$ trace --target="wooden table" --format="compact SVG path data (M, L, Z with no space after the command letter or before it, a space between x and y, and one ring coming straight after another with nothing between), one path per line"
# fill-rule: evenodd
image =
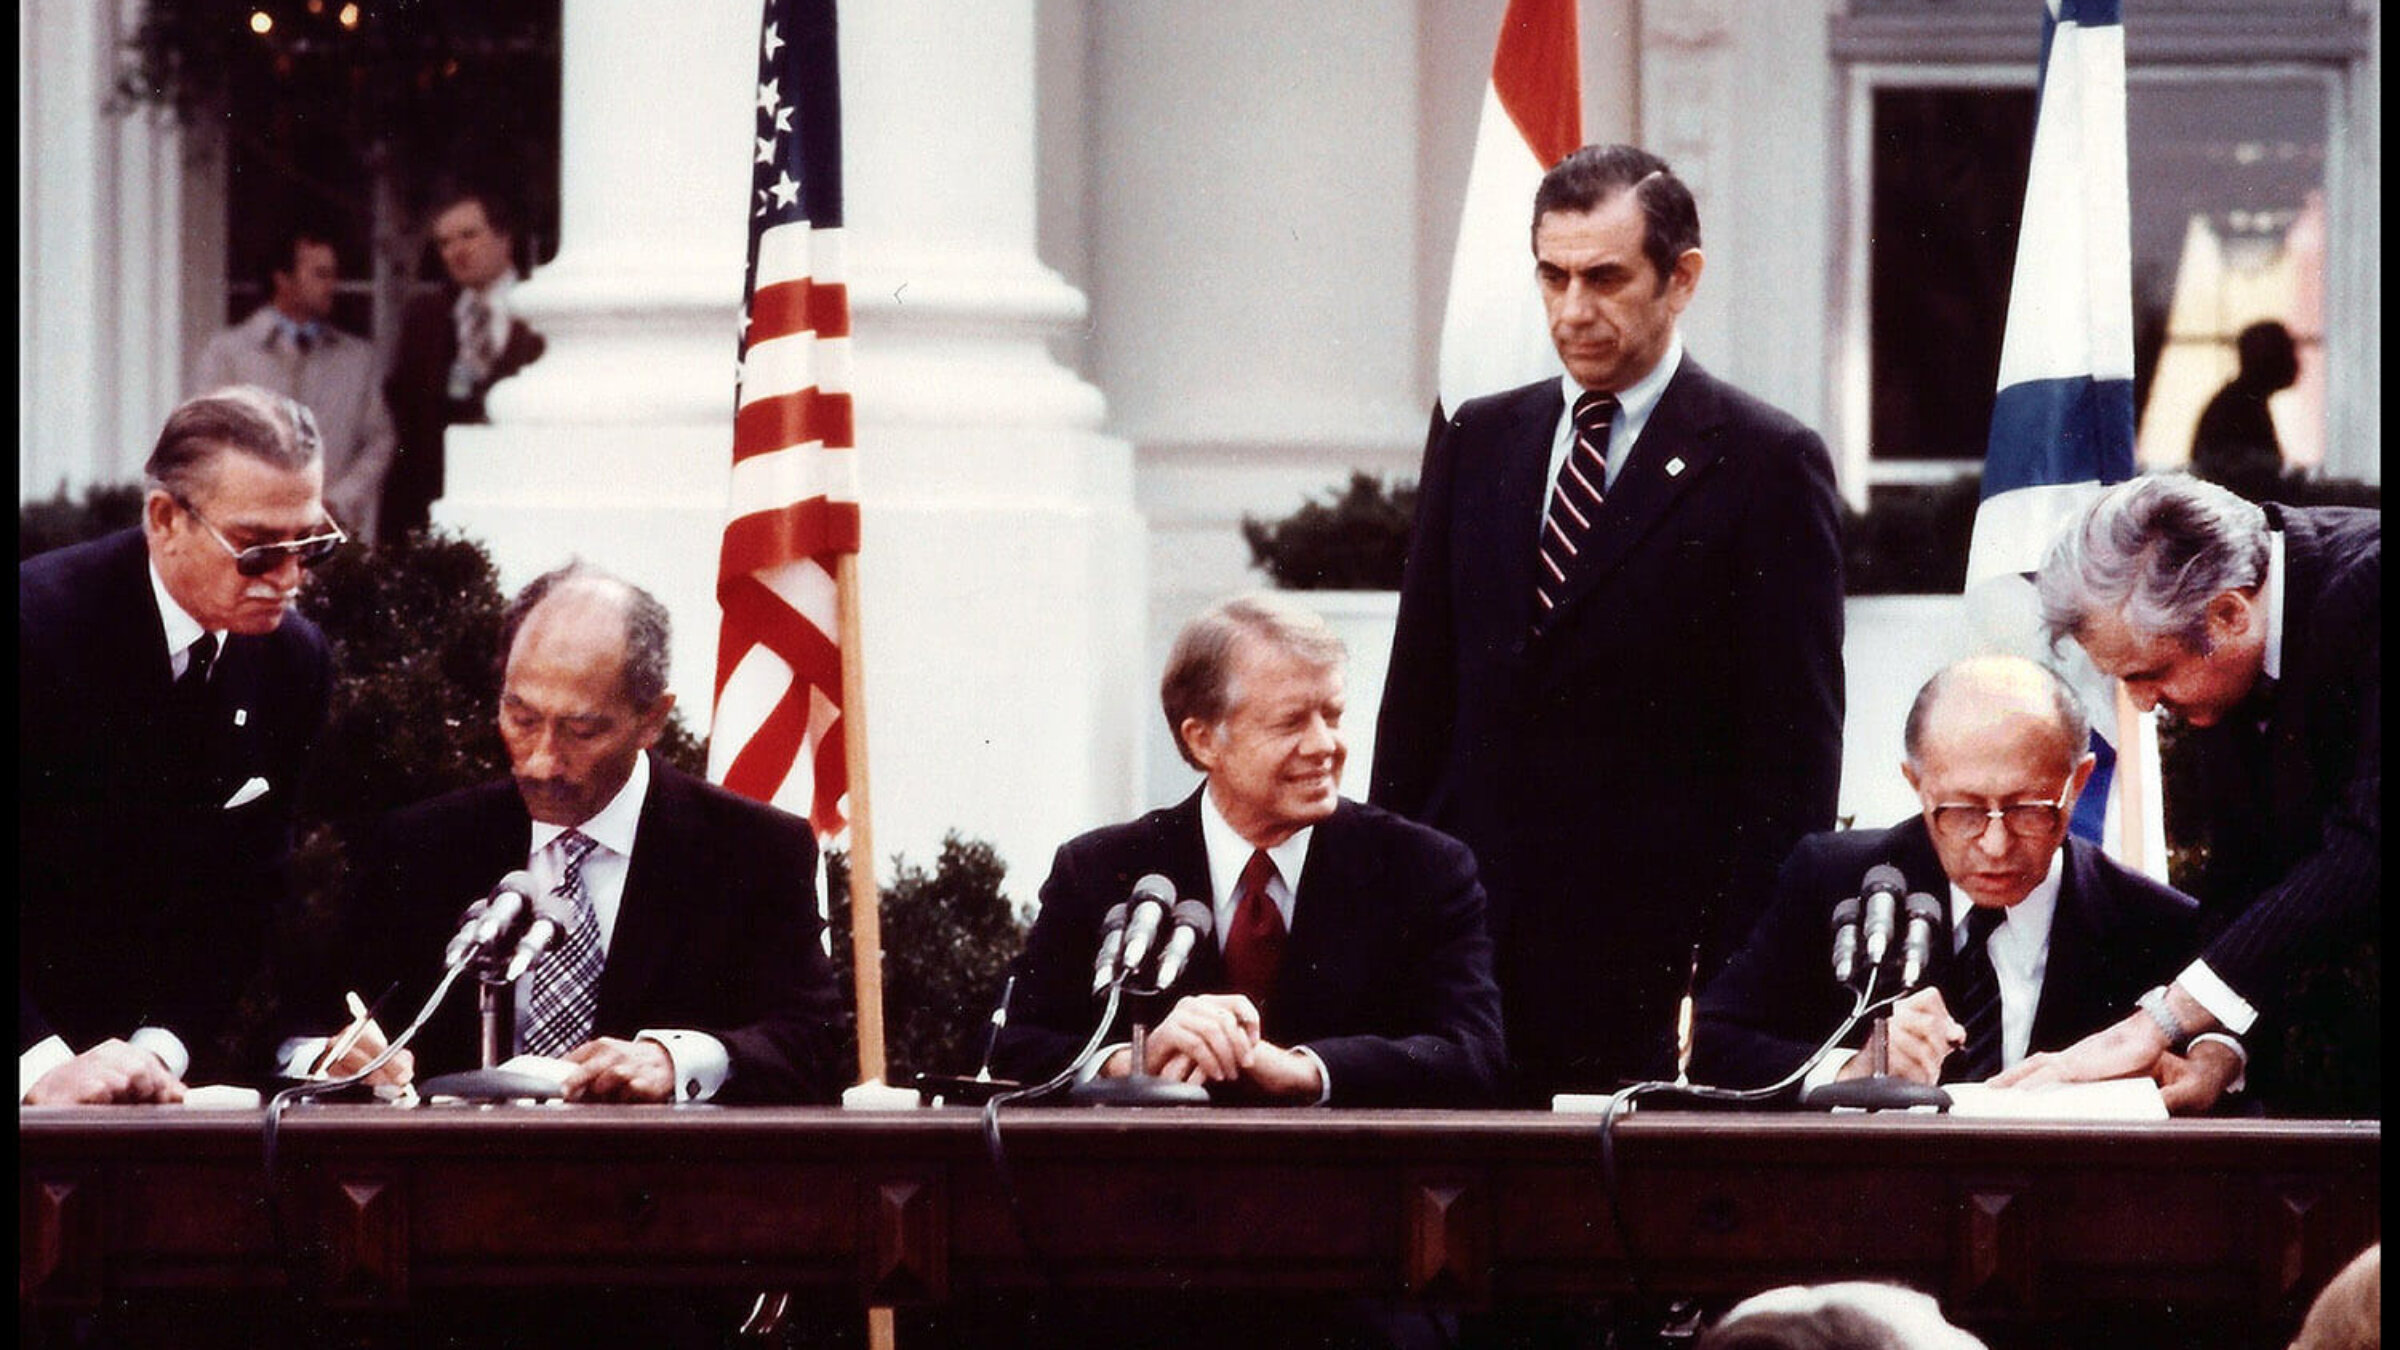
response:
M1528 1113L1029 1109L1003 1114L1002 1137L1023 1214L1020 1230L972 1109L871 1113L816 1109L304 1106L284 1115L274 1187L262 1169L261 1113L135 1108L20 1111L20 1295L25 1306L74 1309L152 1291L295 1290L335 1308L397 1307L459 1287L633 1285L814 1289L835 1297L899 1304L1043 1287L1362 1291L1470 1308L1641 1290L1723 1298L1794 1280L1894 1278L1938 1294L1955 1315L2033 1324L2138 1304L2197 1305L2240 1325L2284 1325L2342 1262L2380 1234L2379 1122L2186 1121L2104 1126L1936 1118L1641 1112L1616 1124L1612 1186L1595 1117Z

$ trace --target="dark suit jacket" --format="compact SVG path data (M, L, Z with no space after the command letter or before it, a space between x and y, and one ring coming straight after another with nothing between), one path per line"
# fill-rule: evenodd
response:
M732 1070L716 1100L727 1102L830 1102L838 1096L842 1005L823 944L813 881L815 844L805 821L698 780L653 759L653 779L639 818L635 848L598 992L595 1034L630 1039L646 1028L697 1030L716 1036L727 1045ZM440 977L440 957L465 907L526 861L532 826L514 784L504 779L419 803L370 826L352 848L350 904L342 957L351 987L371 998L396 978L401 987L378 1022L396 1034ZM478 1021L472 976L467 976L413 1043L419 1077L477 1067Z
M1274 991L1262 1012L1262 1036L1284 1048L1305 1045L1320 1057L1332 1082L1330 1104L1345 1106L1466 1106L1486 1103L1496 1089L1504 1049L1481 890L1472 857L1453 840L1370 807L1343 800L1333 816L1315 826ZM1089 987L1103 915L1147 872L1167 875L1183 896L1205 900L1212 894L1197 791L1180 805L1081 836L1061 847L1041 892L1040 912L1016 967L1016 995L995 1059L1005 1077L1042 1081L1062 1069L1089 1036L1102 1008ZM1201 945L1176 985L1127 1014L1155 1025L1183 995L1225 990L1221 954L1213 941Z
M2207 864L2196 885L2213 938L2204 954L2212 970L2272 1018L2288 995L2295 967L2372 921L2380 888L2380 513L2369 509L2266 507L2272 526L2285 532L2285 604L2282 665L2263 740L2240 712L2213 727L2179 731L2177 752L2196 758L2172 807L2209 841Z
M1852 1005L1852 994L1832 979L1830 915L1839 900L1857 894L1866 870L1882 862L1900 869L1912 891L1924 891L1949 911L1950 888L1921 816L1887 829L1825 832L1804 839L1781 871L1773 900L1745 946L1707 987L1698 1003L1691 1077L1696 1081L1745 1089L1776 1081L1794 1069L1840 1024ZM2118 865L2084 840L2070 838L2049 942L2047 963L2030 1039L2031 1050L2058 1050L2120 1019L2144 990L2171 980L2198 944L2197 908L2190 898ZM1954 1013L1959 1009L1952 934L1946 930L1936 938L1932 981ZM1853 1048L1864 1042L1864 1022L1844 1042Z
M327 642L313 624L293 613L270 635L229 635L213 670L203 711L179 710L172 700L163 623L149 582L147 543L138 528L31 558L20 565L20 1050L54 1029L77 1050L148 1023L176 1032L193 1055L192 1081L223 1081L235 1068L221 1044L242 985L261 966L268 927L286 897L295 805L328 705L332 669ZM267 793L237 808L224 806L251 777L265 780Z
M1554 1090L1596 1090L1672 1072L1675 1010L1697 944L1705 978L1739 942L1768 892L1778 864L1801 834L1833 824L1843 719L1842 588L1836 496L1829 457L1817 436L1787 416L1709 376L1687 357L1666 389L1612 490L1559 611L1541 637L1532 637L1537 539L1562 391L1555 379L1469 402L1431 435L1374 756L1373 801L1459 838L1474 850L1488 887L1518 1093L1538 1101Z
M385 488L380 538L398 538L405 530L426 524L429 504L444 493L444 433L449 424L485 422L484 399L489 387L543 355L546 341L520 319L513 319L491 375L463 401L448 396L449 375L458 352L454 311L458 290L447 285L440 293L417 296L404 307L399 344L384 389L398 436L398 453Z

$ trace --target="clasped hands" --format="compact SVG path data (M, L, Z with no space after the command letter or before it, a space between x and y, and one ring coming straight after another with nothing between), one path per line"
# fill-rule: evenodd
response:
M1261 1039L1259 1011L1247 996L1239 994L1198 994L1184 997L1146 1037L1146 1071L1174 1081L1205 1085L1212 1082L1245 1083L1269 1097L1311 1102L1323 1094L1323 1081L1316 1059ZM1120 1078L1131 1073L1131 1048L1119 1048L1104 1062L1099 1075Z
M1990 1080L1990 1086L2038 1088L2070 1082L2146 1076L2159 1082L2163 1102L2171 1114L2198 1113L2213 1106L2243 1067L2234 1049L2216 1041L2198 1042L2181 1055L2162 1049L2155 1034L2142 1036L2148 1020L2137 1013L2134 1018L2089 1037L2064 1051L2034 1054ZM1950 1015L1938 989L1927 986L1894 1003L1888 1019L1888 1062L1891 1076L1925 1084L1937 1083L1943 1059L1963 1047L1966 1029ZM1836 1077L1846 1079L1865 1077L1872 1069L1863 1051L1845 1064Z

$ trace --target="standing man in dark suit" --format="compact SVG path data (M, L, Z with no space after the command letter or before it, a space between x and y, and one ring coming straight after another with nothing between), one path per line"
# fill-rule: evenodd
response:
M357 990L400 981L401 1007L415 1009L437 981L443 951L464 910L511 870L529 870L543 892L563 899L578 919L515 989L514 1048L563 1057L577 1066L565 1085L571 1101L831 1102L838 1093L839 996L823 944L813 881L816 846L805 821L679 772L646 754L667 724L668 613L651 595L622 581L574 563L536 579L507 606L500 725L514 779L465 789L402 810L369 831L354 850L345 957ZM473 998L453 998L413 1043L414 1064L434 1073L476 1068L479 1023ZM331 1069L347 1073L383 1047L379 1028ZM325 1047L300 1043L285 1052L304 1067ZM412 1067L396 1059L384 1081L407 1081Z
M2121 867L2067 829L2075 802L2093 769L2086 716L2071 688L2045 668L2017 656L1985 656L1951 665L1924 684L1907 717L1903 771L1924 806L1921 814L1885 830L1829 831L1804 838L1780 873L1774 898L1747 942L1700 997L1692 1072L1698 1080L1745 1089L1778 1081L1797 1068L1840 1024L1852 1004L1851 992L1833 980L1827 962L1831 913L1878 864L1896 867L1910 888L1934 896L1945 918L1927 983L1895 1004L1889 1019L1890 1073L1913 1082L1982 1081L2035 1050L2061 1047L2107 1023L2142 990L2171 974L2198 945L2197 910L2191 899ZM2239 1070L2240 1047L2213 1043L2193 1051L2198 1070L2176 1056L2164 1084L2172 1109L2205 1109ZM1872 1071L1864 1053L1830 1055L1805 1081L1808 1086Z
M448 425L485 422L484 398L491 386L543 355L545 340L511 312L511 295L517 282L514 223L494 197L464 193L445 202L434 215L433 237L451 284L439 294L414 298L404 310L398 350L384 389L399 436L399 452L385 489L381 537L396 539L407 530L427 525L429 505L444 492L444 437Z
M322 506L323 460L316 425L305 407L262 389L238 385L189 400L170 414L148 462L142 525L20 564L19 638L20 1100L33 1104L180 1099L184 1078L223 1079L233 1067L221 1040L286 889L296 796L328 708L332 667L324 636L291 609L305 573L343 541Z
M2133 703L2183 723L2198 799L2173 803L2209 840L2207 865L2197 886L2208 941L2200 957L2121 1020L2064 1051L2012 1070L2011 1082L2080 1081L2142 1073L2194 1033L2220 1027L2252 1037L2271 1107L2287 1105L2276 1053L2301 970L2342 947L2380 938L2380 512L2353 508L2263 507L2198 478L2170 475L2135 479L2100 495L2057 539L2037 576L2044 623L2055 641L2072 636L2100 670L2121 680ZM2350 1045L2360 1073L2372 1079L2378 1046ZM2366 1009L2361 1034L2373 1038L2378 1020ZM2279 1034L2269 1039L2252 1031L2263 1020Z
M997 1050L1003 1072L1032 1082L1058 1073L1090 1034L1099 1009L1091 985L1104 914L1150 872L1214 908L1214 939L1199 944L1181 978L1133 1014L1149 1024L1147 1071L1209 1087L1222 1099L1347 1106L1469 1106L1491 1099L1504 1055L1482 893L1469 852L1436 832L1340 797L1343 645L1314 613L1274 594L1225 600L1190 622L1176 640L1162 684L1162 704L1181 753L1207 780L1182 804L1076 838L1059 850L1018 970L1017 1000ZM1132 1068L1130 1047L1105 1053L1096 1072L1120 1077Z
M1832 464L1819 437L1786 415L1711 377L1685 355L1676 325L1703 272L1696 205L1663 160L1630 146L1585 147L1550 169L1533 204L1534 271L1566 376L1468 402L1431 434L1374 757L1373 801L1456 836L1474 850L1490 893L1517 1097L1527 1101L1673 1073L1679 998L1740 942L1794 841L1833 822L1843 713L1842 585Z

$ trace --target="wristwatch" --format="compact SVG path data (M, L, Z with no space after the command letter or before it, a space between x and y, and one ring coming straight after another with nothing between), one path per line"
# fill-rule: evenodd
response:
M2149 989L2137 999L2137 1008L2150 1017L2166 1038L2168 1050L2180 1053L2189 1041L2191 1033L2169 1005L2165 985Z

